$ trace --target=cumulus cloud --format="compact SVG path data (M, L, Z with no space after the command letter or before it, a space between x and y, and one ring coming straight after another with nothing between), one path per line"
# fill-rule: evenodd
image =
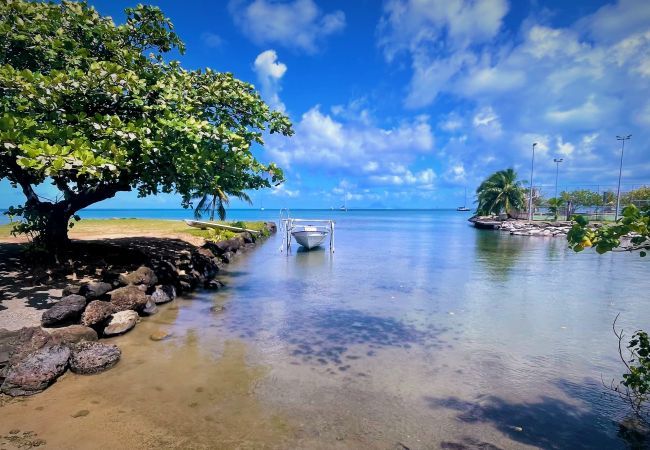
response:
M530 149L533 142L537 142L539 177L553 179L554 173L553 156L564 157L563 168L566 176L583 177L589 167L612 167L617 164L611 148L616 134L631 133L635 137L626 160L633 178L642 182L650 177L647 162L650 116L647 93L650 88L650 11L645 0L618 0L594 10L575 22L556 26L552 24L553 15L532 13L521 25L521 29L500 33L508 6L504 1L491 3L489 14L478 7L481 2L466 0L441 1L433 0L387 0L378 30L378 43L388 64L409 63L410 81L404 100L405 107L428 108L443 94L458 106L453 114L439 122L437 128L447 134L446 139L438 138L439 158L463 162L467 179L477 183L487 171L513 166L525 173L530 160ZM609 179L609 171L589 170L592 181ZM453 161L444 167L442 179L453 180ZM475 28L465 26L483 15L485 21Z
M419 116L391 127L381 127L363 120L344 120L323 112L319 106L315 106L305 112L295 124L295 135L290 139L273 136L269 137L266 147L271 157L283 167L291 168L295 166L341 177L357 177L372 185L419 185L423 186L432 184L436 174L430 169L412 170L409 166L420 156L432 153L434 149L434 136L427 116Z
M258 45L274 44L309 53L317 53L324 38L341 31L345 28L345 14L339 10L328 13L322 12L313 0L295 0L291 2L282 3L266 0L231 0L229 4L229 10L236 24L248 38Z
M280 99L279 94L281 88L280 83L281 79L287 71L287 66L279 61L275 50L266 50L258 55L254 62L254 71L256 72L258 80L261 86L261 91L264 98L271 107L277 110L284 112L286 108Z

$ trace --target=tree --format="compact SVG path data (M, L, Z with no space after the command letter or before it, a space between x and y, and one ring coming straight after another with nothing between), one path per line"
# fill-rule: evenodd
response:
M583 189L579 189L570 192L562 191L559 197L565 202L570 202L572 207L571 213L572 213L581 207L601 206L603 200L600 194L591 190Z
M645 257L650 246L650 208L640 209L633 205L629 205L622 210L622 218L613 225L607 225L594 229L589 226L588 220L581 216L576 216L574 224L567 237L570 246L577 252L593 246L597 252L601 254L612 251L627 251L638 252L641 257ZM623 342L624 338L623 330L616 330L616 319L613 325L614 332L619 342L619 355L626 369L622 379L618 382L612 381L610 388L628 402L636 416L647 424L650 424L650 412L647 408L650 401L650 342L647 331L638 330L634 333L626 346ZM627 355L624 354L623 346L626 347ZM623 237L629 238L622 244Z
M650 187L643 186L637 189L630 191L626 193L621 196L621 205L627 205L634 204L637 206L650 206Z
M268 187L283 180L282 171L274 164L263 164L254 157L251 147L263 144L263 132L291 135L293 130L287 117L268 108L252 85L236 79L230 73L219 73L209 69L188 71L175 61L168 62L162 57L173 49L183 52L184 48L171 23L158 8L145 6L126 9L126 23L117 25L84 3L64 1L60 4L7 0L0 2L0 176L21 189L26 198L25 203L8 211L23 217L15 231L33 233L39 243L57 251L68 242L67 231L70 220L79 210L123 191L137 190L139 196L175 192L181 195L183 207L189 207L197 193L214 192L218 185L224 194ZM39 188L50 182L59 193L53 200L38 195Z
M554 214L554 220L558 220L559 211L565 203L563 199L558 197L559 198L550 198L547 202L547 207L550 213Z
M229 195L237 198L250 204L252 204L250 197L244 191L230 191L228 196L223 189L218 186L213 193L206 193L202 195L197 195L193 198L200 198L199 202L194 209L194 214L196 219L200 219L203 213L208 212L210 213L210 220L214 221L215 209L217 212L220 220L225 220L226 216L226 211L225 207L230 203Z
M499 214L504 211L507 213L515 209L523 209L526 202L521 182L517 181L517 174L512 168L496 172L485 179L477 189L477 209L476 213L480 215Z

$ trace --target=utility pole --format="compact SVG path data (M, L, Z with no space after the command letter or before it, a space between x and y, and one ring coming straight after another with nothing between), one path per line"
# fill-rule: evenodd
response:
M559 167L559 163L563 162L563 158L554 158L554 160L553 160L556 164L556 171L555 190L555 196L554 196L557 200L558 192L558 183Z
M619 173L617 193L616 209L615 214L615 221L617 221L619 212L620 204L620 192L622 172L622 166L624 153L624 149L625 141L631 139L631 134L626 136L616 136L616 139L622 141L621 155L620 160Z
M534 168L535 148L537 144L536 142L532 144L532 152L531 171L531 175L529 193L529 202L528 209L529 215L528 213L529 222L532 222L533 218L533 212L532 208L533 202L533 178Z

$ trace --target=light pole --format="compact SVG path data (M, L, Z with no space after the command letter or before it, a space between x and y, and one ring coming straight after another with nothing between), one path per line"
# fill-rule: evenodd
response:
M555 190L555 196L554 196L557 200L558 190L558 183L559 167L559 163L563 162L563 158L554 158L554 160L553 160L556 164L556 171Z
M617 197L615 215L615 220L617 222L620 205L620 192L622 172L622 167L625 141L631 139L631 134L626 136L616 136L616 139L622 141L621 156L620 160L619 173L617 193Z
M536 142L532 144L532 150L531 173L530 186L529 199L529 203L528 207L529 213L529 221L530 223L533 219L533 212L532 208L533 200L533 180L534 166L535 148L537 144Z

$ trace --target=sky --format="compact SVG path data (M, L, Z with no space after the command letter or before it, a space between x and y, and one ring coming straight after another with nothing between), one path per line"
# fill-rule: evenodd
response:
M553 194L557 166L553 158L562 158L558 173L560 188L615 189L618 180L621 146L616 135L633 135L626 143L622 176L624 190L650 182L650 0L599 1L595 0L354 0L276 0L154 1L170 19L187 46L185 55L171 55L189 69L210 67L254 84L271 107L286 112L295 126L293 138L267 136L264 148L255 151L260 160L277 162L285 171L286 182L276 189L252 193L254 207L327 208L346 205L351 208L443 208L463 205L466 188L470 207L477 184L492 172L513 166L523 181L530 178L532 144L536 142L534 184ZM173 208L181 205L178 196L168 195L138 199L135 193L124 193L95 206L101 208ZM91 5L120 24L124 19L123 9L143 1L91 0ZM4 182L0 184L0 206L22 203L22 196ZM232 207L248 207L234 200Z

